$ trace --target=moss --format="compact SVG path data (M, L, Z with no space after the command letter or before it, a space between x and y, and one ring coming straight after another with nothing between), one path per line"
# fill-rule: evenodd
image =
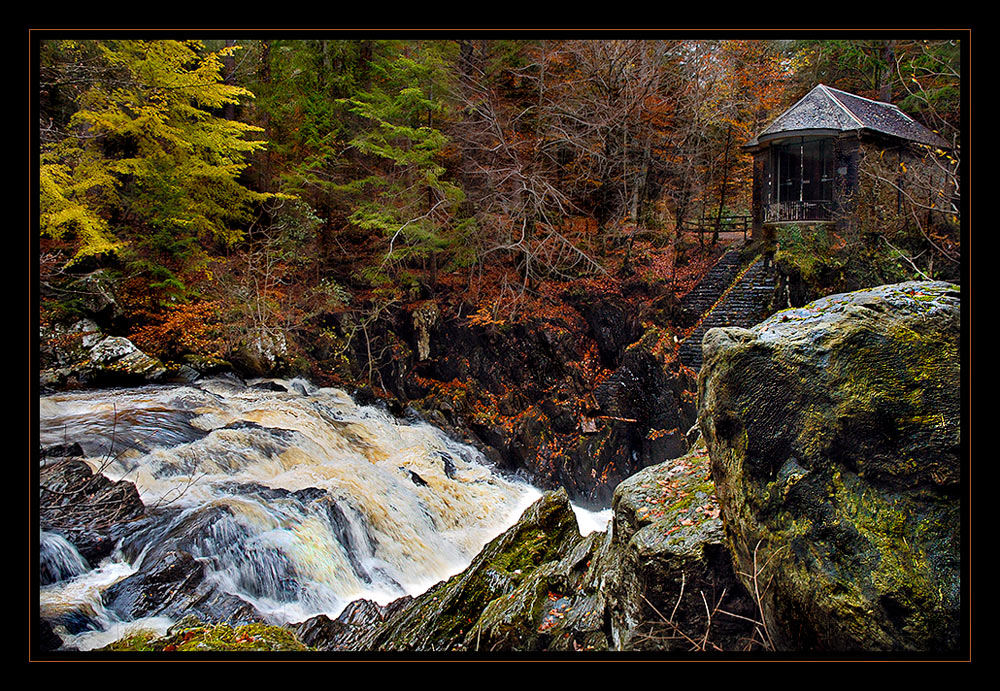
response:
M120 652L153 651L158 652L224 651L229 652L288 651L305 651L310 649L297 640L291 632L283 628L259 623L233 627L227 624L195 626L172 632L159 638L152 632L140 631L107 646L101 650Z
M158 639L157 633L152 631L141 630L133 633L100 649L106 651L121 652L125 651L129 652L152 651L163 650L155 646Z

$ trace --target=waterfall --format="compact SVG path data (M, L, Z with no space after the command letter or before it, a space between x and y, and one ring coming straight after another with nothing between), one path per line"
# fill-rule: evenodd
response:
M169 549L183 549L204 564L208 579L222 591L241 598L274 623L296 622L319 613L334 617L352 600L366 598L383 604L404 595L415 595L465 568L483 545L514 523L541 492L527 484L500 475L473 447L458 443L425 422L399 420L378 407L357 406L343 390L316 387L302 380L269 380L250 387L226 378L186 385L62 393L40 398L40 442L42 446L79 441L90 465L112 480L124 479L136 485L150 518L121 540L114 555L93 571L70 557L60 536L44 537L41 559L55 575L42 589L42 610L86 600L88 610L84 634L57 623L57 631L79 647L105 644L107 637L92 635L122 623L113 612L100 612L100 593ZM600 529L608 516L578 511L584 530Z

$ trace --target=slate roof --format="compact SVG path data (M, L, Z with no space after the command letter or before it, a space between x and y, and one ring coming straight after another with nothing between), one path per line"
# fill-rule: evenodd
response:
M904 113L895 105L865 98L820 84L778 117L756 137L746 144L743 148L753 148L765 141L807 131L818 133L829 133L855 131L868 131L947 149L949 145L940 137Z

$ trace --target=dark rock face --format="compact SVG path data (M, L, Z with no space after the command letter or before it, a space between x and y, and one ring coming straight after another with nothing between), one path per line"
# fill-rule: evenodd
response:
M141 518L146 512L134 484L124 481L112 482L102 475L93 473L86 463L79 459L67 458L46 466L40 470L40 529L60 534L75 546L81 555L92 565L110 553L125 526Z
M370 373L374 384L396 397L399 409L410 408L457 439L474 445L501 469L525 474L538 486L549 490L564 486L574 502L587 506L608 506L615 484L641 468L687 452L684 434L695 422L694 379L676 369L667 369L663 357L650 351L659 339L669 343L672 334L667 326L653 327L644 336L641 323L664 324L664 314L675 307L668 299L661 308L642 306L617 293L566 293L560 309L492 323L470 318L471 306L430 299L415 303L368 326L366 339L349 337L357 328L349 314L330 315L329 348L317 348L314 355L344 379L361 380L367 377L369 352L377 354ZM371 391L360 390L355 398L361 403L374 403ZM612 369L611 381L595 392L595 381L606 378Z
M687 451L685 434L696 421L696 406L694 398L689 392L695 390L696 382L674 362L668 367L654 354L656 342L661 333L653 328L646 336L627 348L622 357L622 363L609 378L594 391L594 398L604 415L633 421L632 428L637 437L632 445L642 460L640 464L626 464L628 475L646 466L684 455Z
M578 308L583 315L597 344L602 361L609 369L619 366L624 349L635 341L640 335L634 313L628 304L623 301L604 298L583 300Z
M777 648L844 651L878 650L954 651L959 644L960 571L960 316L958 287L947 283L913 282L827 297L803 308L781 312L752 329L715 329L706 335L703 346L705 363L700 375L700 425L712 458L712 470L733 555L749 589L769 583L762 597L768 631Z
M520 324L502 337L446 324L455 333L441 339L449 345L434 345L440 354L429 374L441 381L455 375L466 383L428 389L419 406L436 425L458 429L458 437L470 440L502 468L526 473L536 485L549 489L565 487L572 500L586 506L608 506L617 483L643 467L687 452L684 434L696 421L695 381L678 367L668 368L654 350L664 332L654 327L642 338L615 353L616 368L596 389L589 377L581 377L586 356L579 340L567 327L551 324L530 329Z

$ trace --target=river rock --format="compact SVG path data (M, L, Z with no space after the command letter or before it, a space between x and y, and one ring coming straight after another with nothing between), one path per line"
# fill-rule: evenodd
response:
M50 652L58 649L62 647L63 643L62 639L54 631L51 625L45 620L39 617L36 621L35 640L35 644L40 652Z
M78 381L81 375L80 366L87 361L91 349L106 337L96 323L88 319L80 319L70 324L41 325L39 329L39 384L44 389L54 389L62 387L73 381Z
M115 381L135 382L140 381L158 381L167 371L163 363L138 349L129 339L122 337L107 337L91 349L89 354L91 377L102 382Z
M103 594L105 605L125 620L151 616L166 616L177 620L191 614L206 622L224 622L235 625L262 622L263 618L252 605L233 595L223 592L205 577L205 566L188 552L171 550L149 567L109 587Z
M61 535L75 546L79 553L93 566L110 553L122 533L145 514L145 509L134 484L126 481L113 482L102 475L92 471L89 465L80 459L66 458L40 468L39 512L41 529Z
M780 312L754 328L709 331L705 339L705 362L699 378L700 426L709 449L728 542L748 590L759 589L767 631L777 649L852 651L953 651L959 645L961 552L960 357L960 303L958 286L939 282L912 282L826 297L802 308Z
M331 619L325 615L318 615L288 627L301 642L310 647L325 651L354 651L362 648L362 640L371 633L372 629L394 613L409 605L413 598L408 596L392 601L386 607L365 599L350 602L336 619Z

